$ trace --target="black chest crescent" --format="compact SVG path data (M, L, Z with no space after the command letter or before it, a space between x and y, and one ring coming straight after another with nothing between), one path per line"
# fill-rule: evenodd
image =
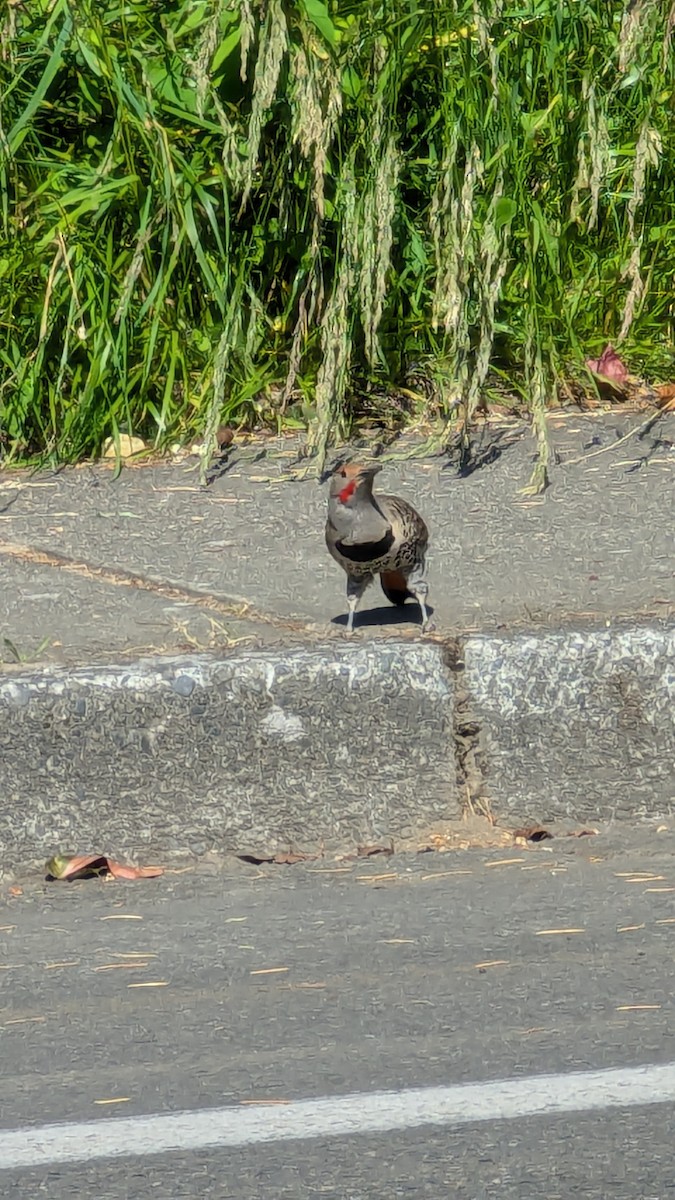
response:
M390 551L395 539L393 533L390 529L383 538L376 542L347 545L341 541L336 541L336 548L342 557L354 563L368 563L384 556Z

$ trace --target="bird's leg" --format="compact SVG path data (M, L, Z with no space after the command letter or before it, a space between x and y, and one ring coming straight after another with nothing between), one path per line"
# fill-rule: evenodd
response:
M347 595L349 608L349 612L346 632L350 634L353 632L353 626L355 613L358 605L372 577L368 576L365 577L361 576L358 577L348 576L347 587Z
M422 632L426 631L430 626L430 620L425 601L427 595L426 590L423 594L420 590L413 590L412 594L413 594L419 605L422 616Z
M426 601L428 596L428 583L425 577L425 567L423 563L417 565L408 577L407 583L409 591L412 593L420 608L422 617L422 630L423 632L432 627L426 605Z

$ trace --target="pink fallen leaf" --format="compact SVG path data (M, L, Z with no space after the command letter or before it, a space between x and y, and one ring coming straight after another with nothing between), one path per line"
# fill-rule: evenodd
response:
M110 874L117 879L129 879L134 880L144 878L154 878L160 876L164 873L164 869L157 866L140 866L136 867L118 863L108 859L107 861Z
M621 384L625 382L628 376L628 371L624 363L611 345L607 345L597 360L590 359L585 361L587 368L594 374L614 383Z
M70 880L86 878L111 876L112 878L134 880L142 878L153 878L163 874L163 868L153 866L143 867L136 867L119 863L106 856L95 854L88 855L64 856L54 856L46 865L45 871L48 879L55 880Z

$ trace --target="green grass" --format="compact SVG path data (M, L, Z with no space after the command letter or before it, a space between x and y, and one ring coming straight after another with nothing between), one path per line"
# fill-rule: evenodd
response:
M441 2L276 0L28 0L6 7L0 45L0 423L5 458L69 460L98 452L104 440L126 429L158 447L216 429L222 420L308 428L308 448L319 460L360 412L352 382L400 383L415 362L435 381L431 399L415 407L443 432L453 420L469 423L492 374L517 391L532 414L545 457L545 411L562 379L583 376L583 361L612 339L635 370L659 379L672 377L675 312L675 8L661 0L641 0L628 6L606 0Z

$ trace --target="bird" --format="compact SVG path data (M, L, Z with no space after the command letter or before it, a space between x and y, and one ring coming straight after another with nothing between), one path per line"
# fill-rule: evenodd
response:
M347 574L347 596L349 609L347 631L352 634L356 609L368 586L378 574L385 597L394 605L403 606L409 597L417 600L422 614L422 630L429 628L427 605L426 554L429 536L425 522L412 505L399 497L373 494L373 481L382 468L379 464L363 464L352 462L337 467L331 476L325 537L328 551Z

